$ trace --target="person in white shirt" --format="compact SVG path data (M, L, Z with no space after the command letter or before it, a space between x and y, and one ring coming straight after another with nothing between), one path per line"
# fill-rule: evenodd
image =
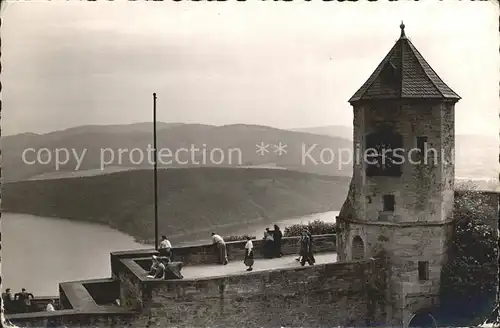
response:
M55 321L53 317L49 317L46 321L46 324L45 324L47 328L55 327L57 326ZM48 312L52 312L55 311L54 302L54 300L50 300L46 307L46 311Z
M247 242L245 246L245 254L244 263L247 267L248 265L247 271L252 271L253 269L254 260L253 249L253 243L250 236L247 236Z
M161 236L162 239L159 246L159 252L161 256L171 257L171 250L172 246L170 242L166 237L167 236Z
M46 311L49 312L55 311L54 305L54 301L53 300L49 300L51 301L47 304Z
M218 254L219 262L220 264L227 265L228 263L227 250L226 245L222 237L212 232L212 242L215 246L216 244Z

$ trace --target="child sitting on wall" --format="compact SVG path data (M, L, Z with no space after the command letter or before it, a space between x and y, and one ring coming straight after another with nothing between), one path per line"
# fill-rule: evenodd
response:
M160 261L156 255L152 255L153 264L149 273L148 278L160 279L164 279L165 273L165 265Z

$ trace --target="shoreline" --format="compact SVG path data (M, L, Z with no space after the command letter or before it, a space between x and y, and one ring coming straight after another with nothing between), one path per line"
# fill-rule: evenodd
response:
M209 233L215 230L223 230L256 224L273 224L279 221L288 220L292 220L300 218L307 220L307 218L324 213L334 212L338 212L338 210L330 210L326 211L311 212L301 215L297 215L291 216L270 218L260 217L242 222L237 222L212 226L207 228L197 229L190 232L167 235L170 241L176 241L176 244L184 246L188 244L200 244L200 238L195 237L204 233ZM149 246L154 247L154 240L143 239L104 222L91 220L82 218L69 218L54 216L43 216L30 213L8 211L1 214L24 215L29 215L35 217L43 217L52 219L96 225L115 230L131 238L135 242L145 246ZM230 237L232 234L223 233L224 237ZM207 242L211 241L210 238L207 234ZM186 241L180 241L180 239L186 238Z
M203 244L202 240L206 239L206 243L211 243L209 233L215 230L222 230L224 231L219 231L221 236L224 238L234 236L250 235L260 239L260 235L255 235L255 228L251 226L268 224L270 227L277 223L282 223L282 221L296 220L300 218L302 222L306 224L317 219L308 219L318 215L329 213L338 213L338 210L331 210L329 211L325 211L310 213L303 215L290 216L279 218L262 218L252 221L228 224L209 228L200 229L189 233L172 235L168 236L169 240L182 247ZM232 229L233 231L243 227L248 227L248 233L243 233L223 232ZM199 236L203 233L207 233L205 238L198 238L195 236ZM186 241L180 241L176 239L183 237L188 237ZM288 225L279 224L282 228L288 226ZM144 244L147 245L154 245L154 240L152 243ZM142 244L141 240L136 242L138 242ZM326 222L325 220L319 220Z

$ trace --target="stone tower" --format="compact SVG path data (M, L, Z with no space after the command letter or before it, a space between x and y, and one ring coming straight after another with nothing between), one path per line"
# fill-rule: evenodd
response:
M454 105L461 98L444 83L406 36L404 23L400 23L401 36L373 73L349 101L354 110L354 148L356 153L353 165L353 174L347 198L337 219L337 246L339 261L353 261L385 254L388 259L389 289L386 296L392 305L386 309L388 323L398 326L407 326L412 316L420 310L433 306L438 300L441 269L447 259L447 242L451 236L454 199Z

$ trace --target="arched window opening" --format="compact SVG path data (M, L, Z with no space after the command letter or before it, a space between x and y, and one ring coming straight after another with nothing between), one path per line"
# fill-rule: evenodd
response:
M430 313L426 312L422 312L416 314L411 317L408 327L430 328L437 328L437 324L434 318Z
M354 260L355 261L364 259L364 243L361 237L360 236L356 236L353 238L352 245L352 260Z

